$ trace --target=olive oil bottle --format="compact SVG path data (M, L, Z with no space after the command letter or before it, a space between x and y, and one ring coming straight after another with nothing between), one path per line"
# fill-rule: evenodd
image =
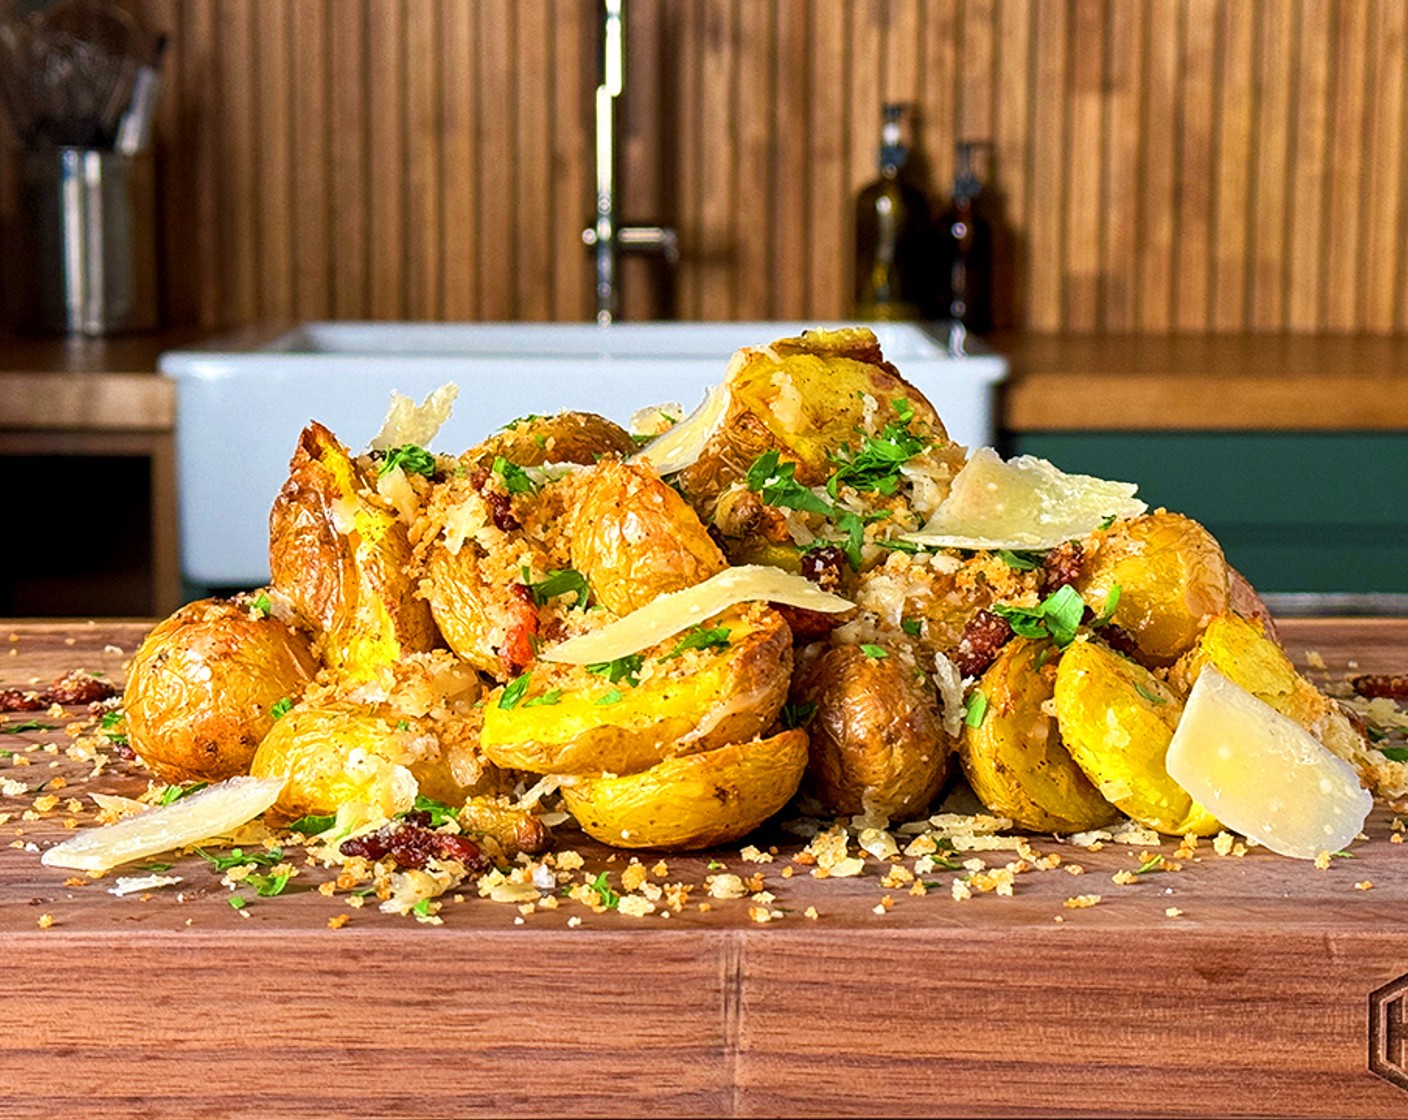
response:
M930 209L926 195L903 174L909 152L903 141L901 122L907 107L888 103L883 108L878 178L864 187L857 198L855 216L855 315L861 320L902 320L919 318L924 311L930 285L926 281L926 247L930 226Z
M974 152L981 144L971 141L960 141L956 149L956 170L951 205L938 219L939 254L945 265L946 294L943 300L942 316L972 332L989 331L993 325L992 299L993 245L992 229L979 203L983 185L975 173Z

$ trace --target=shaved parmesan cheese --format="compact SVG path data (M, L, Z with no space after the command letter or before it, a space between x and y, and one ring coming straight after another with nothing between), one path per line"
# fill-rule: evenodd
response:
M207 840L249 822L274 804L288 779L237 776L158 808L80 834L46 851L40 859L45 866L101 872L123 863Z
M411 443L420 447L428 447L450 414L460 388L451 381L433 390L419 406L410 398L396 392L391 393L391 402L385 421L369 446L374 450L384 451Z
M824 613L839 613L854 606L850 601L823 591L805 578L769 566L745 565L727 569L690 588L661 595L647 605L596 631L573 638L541 654L546 661L583 665L615 660L656 644L740 603L754 601L773 602Z
M695 463L724 418L729 402L729 395L725 386L719 385L709 389L703 403L692 413L641 449L632 459L648 463L660 475L674 474Z
M131 877L120 877L115 881L115 885L109 889L108 893L121 897L135 893L139 893L181 883L183 879L179 876L150 874L145 876Z
M1343 850L1360 833L1372 805L1372 795L1361 787L1355 771L1300 726L1209 666L1203 668L1193 688L1165 758L1168 774L1220 821L1282 855L1312 860L1321 852Z
M937 548L1044 550L1093 531L1109 516L1130 517L1144 513L1148 506L1135 498L1136 484L1103 480L1087 475L1066 474L1047 461L1027 455L1006 462L991 448L980 448L954 478L948 496L934 516L919 532L904 535L904 539Z

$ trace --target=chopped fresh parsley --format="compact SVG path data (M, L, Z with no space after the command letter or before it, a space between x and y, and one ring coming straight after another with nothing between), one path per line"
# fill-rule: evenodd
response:
M604 906L609 909L615 909L619 906L620 896L610 887L608 879L608 873L603 870L589 886L592 891L596 894Z
M243 897L237 895L231 897L227 900L229 905L234 909L238 911L244 910L247 904Z
M436 472L436 462L433 454L414 444L405 444L393 448L386 452L378 472L379 477L399 466L405 474L419 474L427 478L433 477Z
M612 688L595 701L596 706L607 706L616 704L620 702L624 699L623 693L618 689Z
M540 706L554 706L559 703L562 695L562 689L552 689L537 696L523 702L524 708Z
M1408 747L1395 747L1394 746L1379 748L1385 757L1392 761L1401 762L1408 762Z
M408 720L404 719L399 719L395 725L395 730L399 732L408 732L410 729L410 724Z
M411 812L423 812L430 815L430 827L438 828L451 821L458 821L458 812L454 807L421 794L416 794Z
M309 814L296 820L288 825L289 830L305 835L317 835L330 829L336 822L336 814L318 815Z
M104 731L113 730L123 720L123 713L119 711L108 711L101 717L100 726Z
M609 683L616 684L623 680L633 687L639 684L638 674L644 663L643 654L631 654L610 661L586 665L588 671L595 674L605 676Z
M1119 584L1115 583L1111 587L1101 612L1091 623L1092 627L1102 627L1108 624L1112 618L1118 606L1121 595L1121 589Z
M542 581L531 581L529 570L525 566L522 570L523 582L531 592L535 603L542 606L555 597L570 594L574 595L574 600L569 606L581 609L585 608L591 595L590 583L583 574L571 568L550 571Z
M860 492L874 492L886 495L894 494L900 479L900 468L928 445L926 440L910 432L907 419L899 423L888 423L879 435L864 437L859 449L852 455L847 444L843 444L831 461L838 466L827 483L827 493L835 499L840 486L847 485Z
M722 862L716 859L711 859L706 866L706 870L726 870L726 865Z
M1036 608L1027 608L997 605L992 608L994 612L1006 619L1018 636L1036 639L1050 637L1062 649L1074 639L1085 611L1085 603L1072 586L1065 585L1042 601Z
M502 456L495 456L491 470L501 478L507 491L511 494L535 493L538 487L525 469L511 462Z
M889 656L887 651L882 647L878 645L869 643L863 643L859 648L865 657L877 660L882 660Z
M1097 528L1101 530L1105 530L1110 528L1116 520L1116 515L1111 514L1105 517L1099 524Z
M158 806L165 806L199 791L209 785L208 781L200 780L185 786L173 784L165 787L158 799Z
M498 707L503 710L510 710L517 706L522 699L530 684L531 673L525 672L511 682L505 687L498 700Z
M1147 701L1155 705L1165 705L1168 700L1147 689L1141 684L1135 682L1135 689L1138 694Z
M729 627L720 627L707 629L700 624L693 627L682 636L672 651L663 656L661 660L677 658L689 650L724 649L729 647Z
M1155 854L1146 859L1137 870L1136 868L1135 874L1142 875L1158 870L1162 869L1165 861L1163 855L1159 854Z
M281 862L284 857L282 849L278 848L255 852L248 852L238 847L230 849L226 855L213 854L198 846L195 853L209 863L215 871L223 873L235 867L249 865L264 867L270 867Z
M975 729L981 726L985 718L988 708L988 700L985 694L976 690L972 695L965 710L964 721L967 726Z
M0 725L0 733L9 734L16 734L30 731L55 730L56 726L43 723L37 720L29 719L17 723Z
M547 419L547 417L539 414L527 414L509 421L499 430L506 431L510 431L514 430L521 425L530 423L541 420Z
M841 546L852 569L858 571L862 561L861 548L865 542L864 531L865 526L875 521L882 520L889 516L888 510L862 516L850 511L843 511L837 517L838 529L847 534L845 542Z
M915 412L911 403L906 398L898 398L891 401L892 407L900 423L906 425L914 418Z
M1028 571L1035 570L1040 567L1043 554L1037 551L1000 549L996 554L1009 567L1017 571Z
M429 917L430 913L431 899L427 897L419 900L412 906L412 912L420 917Z
M748 490L759 493L766 504L830 516L834 514L833 506L794 479L797 464L790 462L779 462L779 452L774 449L759 456L749 469L745 477Z
M174 865L172 863L163 861L152 861L142 866L142 869L151 873L159 874L171 870Z
M798 729L806 726L814 716L817 708L816 701L804 701L802 702L789 702L784 704L780 716L783 727L788 730Z
M918 542L897 538L885 540L878 540L873 543L884 549L910 554L914 554L931 550Z
M272 604L267 592L261 591L254 599L251 604L254 610L258 611L265 618L269 617L272 611Z
M284 697L277 701L270 707L269 712L270 716L275 720L279 720L292 709L294 702L291 697Z
M242 881L254 886L259 897L273 897L282 894L292 876L292 870L283 870L272 874L250 873Z
M906 618L901 621L901 627L904 633L912 637L919 637L922 629L923 620L918 618Z

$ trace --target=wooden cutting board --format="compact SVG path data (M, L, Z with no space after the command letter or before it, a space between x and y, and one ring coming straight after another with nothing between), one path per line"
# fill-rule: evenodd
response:
M0 1116L142 1116L672 1114L742 1114L1408 1117L1408 1072L1390 1080L1407 1059L1408 1018L1394 982L1408 976L1408 844L1390 843L1392 815L1376 811L1366 841L1324 871L1262 852L1220 858L1205 841L1177 872L1150 873L1121 886L1111 874L1138 866L1147 850L1111 845L1096 853L1034 837L1036 851L1084 868L1020 874L1012 897L952 898L950 871L922 898L882 884L875 860L856 878L818 880L792 859L800 844L778 832L771 863L744 862L737 849L668 859L664 881L698 884L718 870L761 876L779 918L757 923L752 900L713 901L699 888L683 912L635 918L570 902L522 916L515 907L473 897L447 904L435 928L312 890L324 873L306 867L289 894L233 910L218 876L196 857L175 861L181 885L125 898L107 893L114 876L76 887L39 863L39 851L66 835L64 798L97 790L133 794L146 784L135 765L115 764L96 780L64 755L66 721L37 716L58 729L0 736L0 777L34 786L64 776L60 807L35 821L21 818L33 796L1 797L0 890L0 937L7 963L0 1042ZM143 625L0 624L0 683L44 682L79 665L118 677ZM1283 636L1299 659L1316 649L1333 672L1408 670L1408 620L1311 620L1284 623ZM616 882L627 861L571 834L559 839ZM1097 905L1067 909L1067 898L1099 894Z

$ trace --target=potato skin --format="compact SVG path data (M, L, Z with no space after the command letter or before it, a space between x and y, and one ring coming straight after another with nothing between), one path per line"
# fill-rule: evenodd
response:
M501 456L517 466L538 466L548 463L571 463L589 465L606 456L614 455L629 456L637 450L637 444L626 430L604 416L588 412L564 411L551 416L533 416L515 420L462 455L459 461L471 469L490 468L495 458Z
M258 744L275 721L269 708L281 700L299 696L318 668L307 639L285 623L235 601L207 599L184 606L149 632L131 661L123 703L128 737L135 752L157 775L167 781L218 780L247 772Z
M458 781L446 741L454 736L453 720L406 719L400 715L336 701L314 706L297 706L272 725L254 756L251 771L255 776L287 776L288 782L273 810L289 820L309 814L334 814L345 804L365 805L387 818L410 807L417 792L449 804L462 804L472 793L491 792L499 775L491 767L479 769L474 781ZM425 746L428 735L437 738L440 748Z
M1054 696L1062 738L1075 761L1105 797L1134 820L1169 835L1212 835L1222 825L1167 774L1164 758L1184 705L1178 696L1152 673L1095 641L1079 638L1065 650L1057 671Z
M585 832L612 847L693 850L729 843L747 835L786 805L800 784L807 760L807 734L793 729L766 739L728 744L706 752L667 759L642 772L624 776L587 779L562 787L563 800Z
M811 760L807 776L808 788L829 812L839 815L871 812L897 820L913 818L928 808L945 780L953 744L944 731L932 688L917 679L914 666L896 655L880 658L868 657L858 646L830 647L808 667L793 689L793 701L817 705L806 727L811 740Z
M290 466L290 474L273 505L270 518L270 562L274 586L287 595L304 618L320 630L318 645L323 664L353 677L363 676L406 653L429 650L438 637L428 604L413 595L414 581L410 573L412 551L406 529L395 513L378 500L345 449L324 426L312 422L303 432Z
M512 709L501 708L502 688L485 700L481 744L487 757L499 766L543 774L626 774L644 770L670 757L713 749L726 743L750 739L772 724L785 701L792 667L791 630L777 612L757 605L724 613L708 623L730 628L730 646L724 651L700 651L695 657L659 663L665 671L642 678L639 686L612 685L602 676L583 677L581 671L540 661L532 670L530 688ZM556 688L563 691L555 704L535 706L530 701ZM619 702L603 705L598 702L613 688L622 694ZM645 653L651 660L669 651L674 641Z
M691 506L647 467L604 459L595 469L571 517L571 565L586 575L598 600L618 615L625 615L663 594L695 585L725 569L728 563Z
M1167 666L1193 646L1210 618L1227 609L1231 584L1230 570L1215 538L1197 522L1176 513L1158 512L1116 524L1099 539L1099 545L1076 585L1088 604L1099 614L1115 584L1121 591L1112 621L1130 634L1148 663Z
M1118 818L1117 810L1093 786L1062 743L1057 721L1043 709L1053 694L1057 669L1057 654L1050 642L1016 638L1005 646L977 685L987 702L984 718L977 727L965 726L959 754L968 781L979 798L991 811L1033 831L1062 833L1079 832L1108 825Z

